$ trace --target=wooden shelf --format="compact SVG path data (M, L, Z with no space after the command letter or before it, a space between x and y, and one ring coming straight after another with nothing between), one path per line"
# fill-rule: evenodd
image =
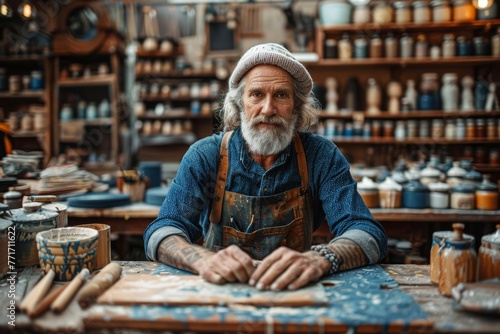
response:
M176 102L189 102L194 100L203 101L211 101L215 99L217 97L208 96L210 97L199 97L195 98L191 97L165 97L160 96L156 97L144 97L140 98L141 101L146 102L165 102L169 101Z
M110 85L115 83L116 79L116 75L96 75L88 77L70 78L66 78L58 80L58 85L62 87L68 87L89 86Z
M339 33L350 32L371 31L388 31L411 32L416 32L420 33L440 31L443 32L451 30L455 31L461 28L472 29L491 29L492 26L500 25L500 19L495 20L480 20L461 22L452 21L440 23L431 22L423 23L410 23L400 24L396 23L380 24L373 23L359 24L324 25L318 27L318 30L322 31L325 33Z
M39 137L39 136L44 134L44 131L31 131L17 130L12 133L12 137L15 138L30 138Z
M215 72L197 72L190 70L184 71L174 71L166 72L144 73L136 73L136 79L159 79L163 78L168 79L179 79L183 80L198 79L212 79L216 80Z
M50 55L41 55L31 54L29 55L16 55L4 56L0 56L0 62L14 63L25 62L36 62L44 60L52 56Z
M437 222L460 222L483 223L500 223L500 211L478 210L437 209L408 209L404 208L398 209L393 209L371 208L370 210L376 220L387 222L400 222L404 224L410 222L434 223Z
M337 119L348 120L355 119L357 120L370 119L374 120L379 119L399 119L403 120L410 119L427 119L440 118L444 119L449 118L480 118L500 117L500 110L490 111L491 112L483 111L447 111L438 110L434 111L419 111L401 112L398 114L391 114L386 111L383 111L378 114L368 114L363 111L359 111L344 113L339 112L334 114L323 112L318 115L322 119Z
M380 137L372 137L368 138L356 137L349 138L341 137L333 137L333 142L337 144L384 144L397 145L420 144L448 145L478 144L500 144L500 138L490 139L485 138L461 139L452 140L443 138L410 138L403 140L398 140L394 138Z
M27 98L32 99L40 99L44 100L45 98L45 94L46 94L44 90L22 90L24 91L14 92L0 92L0 98L3 99L23 99Z
M62 125L67 124L95 126L110 125L112 125L114 119L110 118L97 118L95 119L90 120L84 119L76 119L70 120L64 121L66 120L60 120L60 124Z
M161 115L149 114L138 116L137 117L138 120L172 120L182 118L180 119L203 120L207 120L212 119L212 115L211 114L205 115L204 114L196 115L189 112L185 112L183 113L174 113L170 114L168 113Z
M439 58L436 59L428 57L416 58L368 58L358 59L354 58L346 60L336 59L321 59L316 63L312 62L307 64L308 67L319 66L337 67L356 66L370 66L381 65L405 67L415 65L420 66L424 65L428 67L431 66L441 66L444 64L448 65L453 64L458 65L462 64L473 65L492 63L496 63L500 61L499 57L487 56L471 56L469 57L461 57ZM382 68L379 70L386 70Z

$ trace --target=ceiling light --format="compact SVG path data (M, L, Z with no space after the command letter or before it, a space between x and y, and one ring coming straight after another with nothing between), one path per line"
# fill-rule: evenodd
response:
M486 9L492 6L494 2L494 0L473 0L472 2L474 7L481 10L484 9Z
M31 18L36 16L37 11L35 7L27 0L25 0L19 5L18 10L19 15L24 18L27 19Z
M11 17L13 13L12 9L9 6L4 0L1 0L0 5L0 15L7 17Z

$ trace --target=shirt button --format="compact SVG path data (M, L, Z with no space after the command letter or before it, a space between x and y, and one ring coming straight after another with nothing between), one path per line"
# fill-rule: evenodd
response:
M268 192L268 188L266 186L264 189L265 194L266 193Z

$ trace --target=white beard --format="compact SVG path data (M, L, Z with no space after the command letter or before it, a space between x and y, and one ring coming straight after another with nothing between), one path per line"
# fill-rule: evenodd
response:
M249 148L250 152L262 155L271 155L280 153L291 143L296 129L295 125L297 119L297 115L292 115L292 119L289 123L280 116L274 116L270 117L266 116L258 116L249 121L246 120L245 112L241 112L241 126L242 134ZM279 125L274 128L267 128L259 129L255 126L262 122L277 124Z

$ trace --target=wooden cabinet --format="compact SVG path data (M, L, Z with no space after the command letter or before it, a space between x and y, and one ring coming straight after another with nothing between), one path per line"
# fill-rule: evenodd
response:
M116 53L108 54L95 54L83 56L61 55L55 57L54 110L52 117L54 145L54 155L64 154L67 160L73 160L89 169L102 172L106 169L115 170L119 164L120 152L120 128L125 118L120 112L119 94L121 83L121 55Z
M471 76L476 82L498 82L500 78L500 58L492 56L489 50L486 54L474 55L475 37L484 38L487 47L500 24L500 20L463 22L391 24L383 25L368 24L362 25L351 24L334 26L319 26L316 32L316 50L319 55L319 62L306 64L316 84L323 86L328 77L333 77L338 81L339 112L333 114L324 112L321 116L322 125L338 125L337 131L332 138L352 163L362 163L366 165L387 165L393 168L393 163L400 158L416 161L427 158L432 154L451 156L455 159L466 158L474 160L476 169L495 174L500 174L500 166L496 158L500 144L500 111L496 105L492 111L478 110L465 111L459 110L416 110L405 112L389 113L387 87L392 80L400 83L404 94L408 80L413 80L419 93L423 73L436 73L440 92L442 76L446 73L455 73L458 78L459 93L462 91L461 80L464 76ZM376 57L344 60L337 58L327 58L330 54L325 45L327 40L339 41L343 36L347 36L355 49L354 40L359 37L364 38L367 44L376 34L380 37L383 45L385 38L393 34L399 49L397 57ZM429 50L425 57L416 57L414 50L411 57L402 58L400 40L405 34L415 41L420 38L425 38L428 47L437 46L442 50L444 36L452 34L456 45L462 39L467 41L472 49L472 55L431 58ZM381 88L382 95L381 111L377 113L367 113L366 101L367 83L370 78L375 78ZM346 87L351 77L356 77L361 86L361 108L357 110L342 110L346 105ZM461 126L462 122L475 125L475 135L461 137L449 137L446 133L446 125L458 122ZM428 127L427 135L408 136L409 126L417 123L417 130L422 124ZM373 135L373 126L378 125L383 128L385 124L391 128L377 136ZM394 134L398 125L403 127L404 133L402 138ZM363 135L363 129L369 134ZM490 130L485 129L490 124Z
M197 140L213 134L212 110L221 89L221 81L217 79L215 69L207 68L196 70L184 63L181 51L172 52L150 51L138 51L135 69L135 88L137 99L135 103L135 125L139 144L136 156L138 161L153 160L171 162L179 162L189 146Z
M0 105L3 121L8 123L12 132L11 140L13 148L25 151L43 151L44 157L44 163L47 163L51 156L50 120L52 83L52 60L50 56L34 55L23 56L13 55L0 57L0 68L2 80L0 91Z

